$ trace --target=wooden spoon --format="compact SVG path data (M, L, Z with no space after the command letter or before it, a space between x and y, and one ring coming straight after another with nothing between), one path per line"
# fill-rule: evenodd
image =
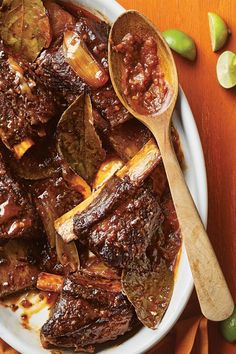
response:
M131 10L124 13L118 18L111 29L109 41L109 67L112 83L117 95L123 104L131 114L148 127L153 134L158 144L162 157L180 226L183 239L187 253L201 309L206 318L215 321L223 320L227 318L232 314L234 307L233 300L213 249L185 181L171 142L170 131L172 113L174 109L178 93L178 78L175 63L171 51L160 33L144 16L135 11ZM121 81L123 64L123 54L117 52L113 49L113 45L119 44L127 33L137 34L142 38L153 37L157 44L161 70L164 74L169 88L169 99L155 115L142 115L138 113L128 104L126 96L124 94L124 88Z

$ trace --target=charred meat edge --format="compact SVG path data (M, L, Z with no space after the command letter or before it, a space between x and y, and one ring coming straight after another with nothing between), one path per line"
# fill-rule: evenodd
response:
M157 165L161 161L161 157L160 152L154 140L155 139L150 139L140 151L120 170L116 173L116 177L122 179L129 178L132 185L135 186L140 186L144 180L149 174ZM55 221L55 229L65 242L69 242L77 238L74 232L74 224L73 217L77 214L82 212L89 207L91 203L100 198L100 193L106 189L106 184L105 184L93 193L87 199Z

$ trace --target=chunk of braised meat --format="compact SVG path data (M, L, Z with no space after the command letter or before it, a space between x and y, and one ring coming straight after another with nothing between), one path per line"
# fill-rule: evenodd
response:
M108 145L109 143L107 140L107 134L109 130L110 127L109 124L101 115L97 110L93 108L93 117L94 125L96 129L99 133L99 135L105 136L104 137L103 145Z
M37 61L38 68L37 66L36 74L52 89L61 92L66 97L69 102L71 102L88 87L81 78L76 75L76 74L70 66L65 60L62 47L63 37L60 37L50 48L43 51ZM103 66L106 70L108 68L107 61L107 47L109 27L106 23L101 21L96 22L88 18L81 17L77 22L75 26L67 26L79 34L93 55Z
M43 51L37 61L37 66L36 73L47 86L51 90L61 93L67 100L71 104L77 96L84 92L87 88L87 86L80 77L76 75L76 74L70 66L66 61L63 53L62 42L61 37L48 49Z
M27 139L29 147L33 144L35 139L45 134L45 124L56 115L56 103L55 96L41 84L31 69L26 63L7 54L0 43L0 137L5 145L16 153L17 157L21 157L23 152L17 150L18 145Z
M39 272L39 264L40 244L34 241L26 240L12 240L0 247L0 298L4 297L8 295L14 294L20 291L31 288L36 283Z
M120 280L116 280L106 279L97 275L90 275L81 271L65 279L62 292L51 314L50 318L44 325L41 330L41 340L44 347L48 349L56 347L69 348L74 348L78 351L93 352L96 344L105 342L111 340L115 340L118 336L122 335L133 328L136 321L136 317L132 306L122 292Z
M18 238L22 236L26 236L33 232L35 233L38 225L37 221L36 212L32 204L29 196L20 183L11 174L8 168L5 164L2 154L0 152L0 240L8 240L14 238Z
M135 193L136 189L130 181L129 177L126 176L122 179L121 179L115 175L109 180L108 180L104 187L99 194L83 211L78 214L75 214L73 221L74 221L74 229L75 233L80 235L88 230L93 226L104 218L107 214L115 209L117 205L129 199Z
M102 21L95 21L91 18L86 17L82 17L76 22L75 30L85 42L88 48L93 55L102 65L108 71L108 39L110 27L106 22Z
M142 124L133 118L128 121L109 131L108 136L110 142L113 148L118 154L121 159L126 162L132 158L147 142L152 136L151 131ZM180 142L178 134L173 126L171 132L172 142L178 159L180 164L182 164L184 159L180 146ZM167 179L164 171L165 182L167 183ZM156 178L158 184L159 180L160 179ZM157 167L160 169L160 166Z
M36 72L39 77L48 85L50 89L60 92L66 99L68 103L72 103L76 97L85 91L91 92L91 98L95 109L109 122L112 127L114 127L128 120L131 116L121 103L117 97L111 83L108 84L104 87L93 91L92 88L85 84L82 78L80 78L66 61L64 56L62 44L63 38L59 38L50 48L42 52L42 53L37 61L38 66ZM94 57L106 70L108 69L107 58L107 48L109 27L105 22L99 21L93 21L93 19L81 17L72 29L74 30L85 43L87 47Z
M145 126L134 119L132 119L124 123L113 129L109 133L109 140L113 148L118 154L121 159L126 162L132 158L143 147L152 136L151 132Z
M105 163L101 168L94 182L94 187L98 188L90 194L85 201L72 210L55 221L55 228L66 243L79 238L77 237L74 228L74 218L78 217L76 228L80 232L83 227L84 221L90 226L102 219L106 212L112 209L112 206L120 201L123 202L125 198L130 196L132 188L134 191L143 184L145 180L153 170L160 162L161 158L160 152L154 140L150 139L140 151L124 166L121 160L112 158ZM110 179L105 178L108 173L110 177ZM107 172L104 177L104 171Z
M63 265L59 262L57 254L55 248L51 248L48 242L45 240L42 245L41 249L40 258L40 270L43 271L52 273L57 274L63 275L64 274L64 270Z
M54 221L59 217L80 203L83 199L82 194L75 190L70 187L61 174L57 174L50 178L38 182L33 185L32 190L33 195L37 210L40 216L49 240L49 243L52 248L55 247L55 242L56 232L54 226Z
M46 8L48 12L51 27L53 36L54 40L55 39L62 35L65 30L70 27L75 25L76 21L75 17L73 16L59 5L53 1L49 0L45 0L47 1L44 1L44 5Z
M89 256L86 260L81 262L81 269L82 267L84 273L88 273L88 274L96 276L100 276L107 279L120 279L121 277L121 271L115 268L109 267L97 257L90 252L89 251Z
M111 82L109 84L91 93L91 99L94 106L106 120L110 123L111 127L115 127L120 124L123 123L131 118L130 114L121 103L118 98L113 88Z
M154 170L150 175L150 177L153 183L153 189L160 199L162 199L168 189L168 183L164 167L162 161L161 162Z
M94 202L83 212L74 216L74 231L80 242L86 245L101 259L109 265L114 267L123 268L128 264L136 257L141 257L145 252L152 239L156 234L163 221L163 217L159 203L149 184L139 188L135 188L130 184L129 180L121 180L114 178L107 183L105 190L100 193L99 199Z
M121 280L121 271L117 269L109 267L106 265L90 252L89 251L89 255L84 253L82 255L80 265L81 266L80 270L86 275L95 277L96 276L104 278L110 280ZM37 281L37 288L43 291L48 292L60 293L62 289L64 278L61 273L55 272L53 268L45 273L45 267L39 275ZM79 248L84 247L81 243Z

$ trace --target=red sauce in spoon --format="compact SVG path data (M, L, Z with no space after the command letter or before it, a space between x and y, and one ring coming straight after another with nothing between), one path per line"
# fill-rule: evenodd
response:
M124 66L122 74L122 83L127 101L132 108L139 113L144 115L153 114L159 111L167 97L168 93L168 86L163 73L161 72L159 60L157 52L157 44L153 37L142 38L135 34L127 33L121 42L121 43L113 47L114 50L124 54L123 61Z

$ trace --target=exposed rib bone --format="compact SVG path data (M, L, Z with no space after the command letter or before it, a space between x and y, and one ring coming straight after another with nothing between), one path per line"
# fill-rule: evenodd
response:
M121 169L117 172L115 176L121 179L128 177L132 184L132 185L137 186L141 185L145 179L161 160L161 156L158 148L154 140L150 139L140 151ZM90 206L91 203L98 199L101 192L106 188L106 183L85 200L77 206L61 217L56 220L54 224L57 232L65 240L63 241L69 242L77 238L73 230L73 219L74 215L80 213Z

